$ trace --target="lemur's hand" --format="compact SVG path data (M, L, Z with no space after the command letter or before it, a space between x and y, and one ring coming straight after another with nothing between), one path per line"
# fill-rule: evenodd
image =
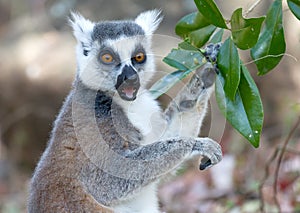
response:
M200 101L206 102L208 97L210 97L211 92L213 91L213 87L212 87L215 81L215 79L216 73L212 64L211 63L207 63L204 68L203 66L197 70L196 70L189 83L187 84L186 89L186 93L183 94L180 99L179 106L180 111L185 111L190 109L194 107L198 101L202 102Z
M218 143L213 140L209 138L198 138L193 148L192 155L202 155L203 157L200 164L199 169L202 170L203 170L212 166L220 162L222 158L222 152L221 147Z

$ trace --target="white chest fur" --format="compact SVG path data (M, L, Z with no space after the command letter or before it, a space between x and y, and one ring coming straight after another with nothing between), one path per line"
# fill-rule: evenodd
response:
M121 106L123 107L124 111L132 124L138 129L139 129L144 137L144 140L142 141L143 145L149 144L154 142L162 138L167 126L165 121L162 117L162 112L160 107L157 101L152 98L148 91L141 91L138 96L136 100L131 102L120 101Z
M144 138L142 145L153 143L162 138L166 128L166 123L162 116L162 112L160 107L157 101L152 98L151 94L147 91L140 91L138 96L136 100L131 102L121 100L120 98L117 102L121 105L129 120L136 128L140 130ZM158 213L159 211L157 198L156 193L156 187L157 183L155 182L145 187L138 192L129 199L119 205L113 207L114 211L118 213Z

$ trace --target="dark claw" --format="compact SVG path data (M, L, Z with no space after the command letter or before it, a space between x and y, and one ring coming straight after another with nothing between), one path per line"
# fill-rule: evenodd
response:
M199 168L200 170L204 170L208 167L212 165L211 160L206 157L205 157L203 158L202 158Z

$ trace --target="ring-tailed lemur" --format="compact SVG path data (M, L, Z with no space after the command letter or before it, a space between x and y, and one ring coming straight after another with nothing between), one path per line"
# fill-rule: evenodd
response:
M71 22L78 44L76 49L78 68L73 87L62 108L55 122L50 141L38 164L31 182L29 202L29 213L64 212L105 212L128 213L159 213L156 189L158 181L167 174L175 170L182 162L193 156L204 156L200 169L204 169L219 162L222 156L221 149L218 143L209 138L201 138L197 137L207 107L207 103L213 88L215 75L213 68L207 67L196 72L187 85L170 104L164 113L157 102L145 87L155 72L154 57L151 51L151 36L158 26L161 20L158 10L141 13L135 20L123 21L111 21L95 23L85 19L80 15L74 14Z

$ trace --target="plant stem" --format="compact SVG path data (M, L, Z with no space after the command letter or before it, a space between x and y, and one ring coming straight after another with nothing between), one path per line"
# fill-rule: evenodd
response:
M289 133L285 141L284 142L283 146L279 153L279 157L277 161L275 172L275 177L273 185L273 192L274 190L273 198L276 205L279 211L280 212L281 212L281 208L277 197L277 191L278 193L277 187L279 172L280 167L287 145L291 138L294 133L300 124L300 117L299 115L298 119Z
M252 5L251 6L244 14L244 17L247 17L249 14L250 13L262 2L262 0L258 0Z
M273 199L277 208L280 213L281 208L279 202L277 198L277 187L279 171L283 156L285 152L289 152L300 156L300 152L299 152L286 147L291 138L294 133L300 124L300 116L299 116L297 121L293 127L290 131L282 147L277 146L270 158L267 162L265 168L265 173L263 178L259 186L260 207L260 212L265 212L264 209L265 204L264 203L263 192L263 188L265 183L270 175L270 172L269 172L271 164L272 164L278 155L279 153L279 157L277 161L274 178L275 177L273 185L273 191L274 191L273 195Z

